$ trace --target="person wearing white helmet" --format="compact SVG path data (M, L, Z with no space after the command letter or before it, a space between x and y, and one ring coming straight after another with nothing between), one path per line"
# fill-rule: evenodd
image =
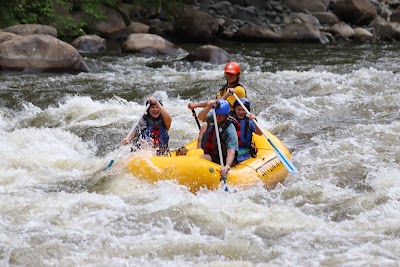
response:
M216 163L221 164L218 150L217 139L213 117L212 108L215 108L216 118L220 133L220 140L224 166L220 171L222 176L226 176L228 173L231 167L237 163L237 155L239 147L236 129L229 117L230 109L230 105L226 100L220 99L222 100L211 100L207 102L207 106L199 113L198 118L208 124L205 132L201 141L201 147L204 151L204 155L201 157Z

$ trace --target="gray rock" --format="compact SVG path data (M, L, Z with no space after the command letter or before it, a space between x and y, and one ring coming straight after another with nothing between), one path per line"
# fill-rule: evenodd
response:
M158 35L153 34L139 33L129 35L127 40L123 43L121 48L123 52L137 52L154 54L158 53L160 54L177 55L182 53L186 53L186 51L162 37Z
M368 25L377 15L375 6L371 4L368 0L337 0L334 7L333 11L336 16L344 22L353 24L358 25Z
M46 34L55 37L57 37L57 31L53 26L37 24L17 24L4 29L5 32L10 32L19 35L40 34Z
M39 34L32 34L0 43L0 66L2 69L23 70L61 71L72 72L88 72L89 68L84 60L75 48L69 44L49 35Z
M235 37L236 38L240 40L246 41L263 42L276 42L280 40L280 36L266 27L257 25L248 25L250 26L245 26L241 28L236 32Z
M191 8L186 8L183 12L179 14L175 22L174 28L177 35L183 40L195 42L205 42L210 41L215 39L219 28L219 25L216 19L208 14L208 13Z
M217 64L221 64L229 62L231 58L228 52L223 49L213 45L205 45L198 48L193 51L187 56L183 59L191 62L196 61L203 61L212 63Z
M84 35L86 36L81 36L75 39L71 44L80 52L85 52L94 53L106 51L107 47L105 39L100 37L96 35Z

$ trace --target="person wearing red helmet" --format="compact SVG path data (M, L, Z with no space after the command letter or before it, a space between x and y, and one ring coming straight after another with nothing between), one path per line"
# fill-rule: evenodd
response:
M247 96L246 90L244 88L239 82L240 77L241 69L239 64L235 62L229 62L225 65L224 72L226 82L225 86L224 86L218 91L216 95L216 99L218 100L222 99L227 101L230 105L230 113L234 112L233 106L236 99L232 94L233 92L240 98L246 98ZM208 101L204 101L202 102L194 103L190 102L188 105L189 109L193 110L196 108L204 108L208 105ZM206 125L202 125L200 129L197 147L201 149L201 143L202 137L206 129Z
M230 105L230 111L233 112L233 105L236 100L232 93L233 92L240 98L247 98L247 93L243 86L239 83L241 71L240 65L235 62L229 62L225 65L224 72L226 83L216 94L216 99L224 99L228 101ZM207 106L207 101L196 103L189 102L188 108L192 110L199 107L203 108Z
M233 92L240 98L247 98L247 94L245 89L244 88L239 82L241 71L240 65L238 63L234 62L228 62L225 67L224 71L226 82L227 82L225 86L220 89L217 94L217 99L220 98L227 100L230 104L231 106L231 111L233 111L234 101L235 103L236 99L232 94Z

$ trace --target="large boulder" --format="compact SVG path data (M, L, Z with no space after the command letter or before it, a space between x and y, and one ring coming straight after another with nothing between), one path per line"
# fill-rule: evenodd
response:
M333 12L337 17L345 22L357 25L368 25L375 18L377 14L375 6L371 4L369 0L337 0L334 7Z
M320 0L286 0L284 1L288 8L293 12L322 12L327 10L327 6Z
M400 39L400 23L394 22L389 22L378 16L370 25L374 28L375 35L378 39L388 41L395 41L393 40L399 41Z
M9 32L0 31L0 43L6 41L14 39L20 38L20 36L13 33Z
M286 24L299 23L306 23L311 24L316 26L320 26L320 23L318 19L312 15L302 13L298 13L294 12L295 13L290 13L289 15L285 16L284 20Z
M109 36L111 39L120 40L126 40L129 35L135 33L149 33L150 26L147 25L139 22L131 22L130 25L120 30L112 32Z
M372 33L365 29L360 27L358 27L354 29L354 37L353 35L354 40L362 42L368 41L372 41L374 39L374 35Z
M185 53L186 51L162 37L154 34L142 33L137 33L135 34L130 34L127 40L123 43L121 48L123 52L137 52L155 54L159 53L160 54L177 55L181 53Z
M113 32L118 31L126 27L126 25L124 19L121 14L117 11L113 9L108 8L104 8L106 19L101 21L96 24L96 29L101 33L106 36L107 36Z
M282 41L289 42L323 42L321 39L322 35L318 28L314 25L306 23L298 23L294 24L290 24L288 25L279 33Z
M333 33L335 37L351 38L353 37L355 33L353 29L350 26L343 22L339 22L331 27L330 29L332 33Z
M183 59L191 62L196 61L203 61L212 63L217 64L222 64L231 61L231 58L229 53L225 50L216 46L212 45L203 45L205 46L201 46L193 51L187 56Z
M215 40L219 27L218 21L213 17L207 13L203 11L191 8L185 8L178 16L175 21L174 28L175 34L183 40L187 41L196 42L205 42Z
M88 72L89 68L82 57L74 47L50 35L35 34L33 35L27 35L20 38L14 39L0 43L0 68L4 70L25 70L29 71L33 70L54 71L79 72Z
M57 31L53 26L37 24L18 24L5 28L4 31L7 32L13 33L19 35L42 34L51 35L49 36L57 37Z
M265 26L257 25L248 25L242 27L234 34L234 38L238 40L256 42L276 42L280 40L280 38L278 34L272 31L266 27Z
M318 22L322 25L328 25L330 26L340 22L339 18L333 13L329 12L313 12L312 15L320 21Z
M87 52L92 53L101 52L105 51L107 47L106 44L106 40L96 35L85 35L79 37L74 40L71 44L73 46L80 52Z

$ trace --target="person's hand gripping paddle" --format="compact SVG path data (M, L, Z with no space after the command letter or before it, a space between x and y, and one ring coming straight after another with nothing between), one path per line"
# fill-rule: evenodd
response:
M278 157L280 160L284 165L288 171L294 174L299 174L299 172L292 162L277 148L270 138L269 138L261 127L256 120L253 120L254 124L258 127L264 136L266 138L273 148L278 156ZM238 97L233 91L232 93L238 102L246 112L248 116L250 113L249 111L244 105Z
M128 134L127 133L126 139L128 139L131 135L144 115L146 114L148 107L149 109L150 104L149 102L146 106L144 111L133 126ZM123 146L124 145L121 145L118 150L115 156L109 163L103 171L105 171L109 169L113 164L115 160L119 154Z

